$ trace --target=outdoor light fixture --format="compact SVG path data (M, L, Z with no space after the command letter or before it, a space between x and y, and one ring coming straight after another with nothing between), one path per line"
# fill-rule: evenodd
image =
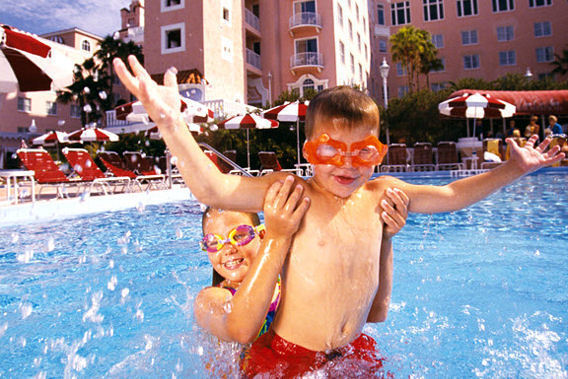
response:
M35 119L32 119L32 121L29 127L28 126L28 131L31 133L36 133L37 131L37 127L35 121Z
M525 74L525 76L527 79L531 79L533 77L533 73L531 72L530 67L527 67Z
M385 58L384 57L382 63L379 68L380 70L380 74L383 80L383 89L384 101L384 105L385 111L388 106L387 82L390 67L387 62ZM390 141L389 128L387 124L386 129L386 140L388 146L390 144ZM388 155L387 157L387 165L388 163Z

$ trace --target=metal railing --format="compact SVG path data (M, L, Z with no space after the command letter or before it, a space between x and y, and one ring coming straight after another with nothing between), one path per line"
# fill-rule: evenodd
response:
M257 30L260 31L260 22L258 17L251 11L246 8L245 9L245 22L252 27Z
M116 111L114 110L110 110L105 112L106 116L106 127L115 126L125 126L131 124L129 121L125 120L118 120L116 117Z
M313 12L301 12L296 14L289 18L289 29L301 26L311 26L322 27L321 16L320 14Z
M211 151L219 158L232 167L233 167L233 169L238 171L244 176L252 177L253 175L237 164L228 158L223 154L206 143L201 142L197 144L201 147Z
M261 60L260 55L253 51L253 50L246 48L246 62L257 68L261 71Z
M305 53L298 53L291 56L290 61L290 68L293 68L303 66L315 66L322 67L324 66L323 57L322 53L314 52L307 52Z

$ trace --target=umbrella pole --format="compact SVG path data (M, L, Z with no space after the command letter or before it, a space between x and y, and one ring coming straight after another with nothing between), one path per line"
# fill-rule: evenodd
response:
M297 121L296 133L297 135L297 162L299 166L300 164L300 146L299 129L299 118Z
M167 149L165 150L166 158L166 166L168 181L168 188L171 189L173 185L172 174L171 155L169 150Z
M250 164L250 152L249 135L249 130L247 127L246 131L247 139L247 166L250 170L251 167Z
M56 137L56 148L57 156L57 160L60 161L59 149L58 140Z
M503 135L506 136L506 121L504 117L503 120Z
M467 117L466 119L467 135L468 138L470 135L469 123L469 119Z

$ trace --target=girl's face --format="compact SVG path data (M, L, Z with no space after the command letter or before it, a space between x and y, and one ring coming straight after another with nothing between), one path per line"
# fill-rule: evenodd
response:
M243 246L236 246L228 242L217 252L207 252L210 261L213 267L222 277L231 282L240 284L245 277L257 254L260 243L260 239L258 235L249 243ZM203 231L204 235L211 233L221 236L224 239L228 238L229 233L238 226L244 224L253 226L251 218L245 214L237 212L225 211L221 212L215 211L211 211L208 218L205 223Z

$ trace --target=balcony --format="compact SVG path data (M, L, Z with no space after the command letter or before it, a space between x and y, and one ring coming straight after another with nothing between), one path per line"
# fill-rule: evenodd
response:
M318 33L321 31L322 27L321 15L317 13L313 12L303 12L294 14L289 20L289 32L293 37L295 32L310 30L314 30Z
M260 23L259 19L256 15L246 8L244 9L245 17L245 23L246 29L251 31L255 34L259 36L260 36Z
M261 64L261 59L260 55L253 51L253 50L246 48L246 63L259 70L258 74L261 74L261 69L262 71ZM255 71L257 70L252 70Z
M321 72L324 67L323 54L316 52L307 52L303 53L299 53L295 54L290 57L290 68L293 74L295 75L301 71L303 73L316 71Z

